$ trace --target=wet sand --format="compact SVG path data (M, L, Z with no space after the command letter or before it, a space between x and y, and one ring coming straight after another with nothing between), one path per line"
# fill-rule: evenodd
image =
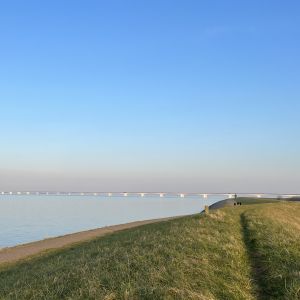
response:
M4 248L0 250L0 263L9 263L35 255L47 250L56 249L72 245L72 244L81 242L85 241L111 233L148 224L169 220L175 217L169 217L171 218L151 219L153 220L138 221L124 224L109 226L105 227L66 235L47 239L43 240L20 245L12 247Z

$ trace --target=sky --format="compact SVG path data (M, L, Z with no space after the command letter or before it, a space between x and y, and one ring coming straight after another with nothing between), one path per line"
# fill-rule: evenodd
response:
M72 0L32 1L13 0L0 2L0 191L36 190L55 191L135 191L300 193L300 1L259 0L249 1L215 1L139 0L85 1Z

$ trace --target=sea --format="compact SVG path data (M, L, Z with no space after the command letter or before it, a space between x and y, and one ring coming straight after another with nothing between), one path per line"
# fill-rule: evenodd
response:
M222 194L194 194L190 195L178 194L104 194L97 193L57 194L43 194L37 193L25 194L4 194L0 195L0 248L9 247L26 243L63 235L112 225L128 223L129 222L176 216L187 215L199 213L203 210L205 205L210 205L220 200L228 198L228 195Z

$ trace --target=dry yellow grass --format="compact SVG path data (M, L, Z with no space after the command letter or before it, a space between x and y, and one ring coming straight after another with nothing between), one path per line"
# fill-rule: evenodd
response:
M300 299L300 207L300 203L285 202L275 205L267 205L255 207L244 212L245 221L249 237L248 246L253 257L253 267L257 273L255 275L258 282L259 290L260 295L268 299Z
M220 299L299 299L300 281L300 233L299 229L300 203L284 203L249 205L224 208L206 215L196 215L144 226L119 232L62 250L51 253L4 268L0 273L0 299L7 299L189 299L215 300Z

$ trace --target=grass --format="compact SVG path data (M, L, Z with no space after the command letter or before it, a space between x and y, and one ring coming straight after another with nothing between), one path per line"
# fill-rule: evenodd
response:
M263 206L245 211L242 215L245 230L248 237L247 245L252 258L253 269L255 270L257 279L259 279L259 291L261 298L268 299L300 299L300 204L283 203L279 205Z
M281 200L270 198L254 198L240 197L236 199L238 200L237 201L242 203L242 205L249 205L258 204L275 203L279 203L280 201Z
M5 267L0 272L0 299L210 299L300 299L300 203L277 202L275 203L224 208L207 215L196 215L144 226L116 233L62 250L53 252Z

